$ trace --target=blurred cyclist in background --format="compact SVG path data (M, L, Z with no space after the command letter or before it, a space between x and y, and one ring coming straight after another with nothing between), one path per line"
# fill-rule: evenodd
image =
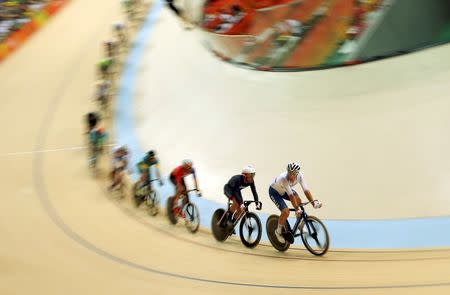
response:
M173 199L174 202L173 205L175 207L177 203L178 199L182 194L184 195L186 191L186 184L184 180L185 177L192 174L194 179L194 184L195 188L198 192L198 195L201 196L201 192L198 188L198 184L196 175L195 170L193 167L193 162L187 159L183 160L182 164L174 169L170 174L170 180L176 189L176 193ZM186 196L184 196L183 201L183 206L186 202Z
M112 153L112 170L111 174L112 182L111 187L110 185L109 190L121 189L124 184L123 178L128 165L128 150L126 146L119 146L114 149Z
M146 186L150 186L152 179L159 179L159 183L162 187L163 181L161 177L159 165L159 161L156 156L156 150L149 150L144 157L137 165L138 170L140 174L140 178L137 185L137 197L140 197L136 201L137 208L144 200L145 189L142 189ZM156 178L153 178L152 173L152 167L155 166Z

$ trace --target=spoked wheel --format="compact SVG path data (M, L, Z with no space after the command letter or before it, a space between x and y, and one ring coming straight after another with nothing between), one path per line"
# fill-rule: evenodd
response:
M155 216L158 214L159 210L159 195L157 191L153 190L147 195L146 200L147 213L151 216Z
M317 256L324 255L328 251L329 247L329 235L325 226L319 218L312 216L308 216L307 221L303 221L299 226L300 231L303 242L308 251Z
M262 232L262 227L261 222L259 218L256 214L251 212L247 212L243 217L240 223L240 238L242 242L246 247L251 248L256 247L259 243L261 238Z
M174 197L173 196L168 198L166 207L167 213L168 218L171 223L173 224L177 224L178 218L178 217L174 215L173 208L173 201Z
M227 228L225 227L227 219L225 215L224 220L222 220L221 224L218 224L222 217L225 213L225 209L217 209L212 216L211 225L213 235L216 240L222 242L226 240L228 238L229 234Z
M142 193L138 190L140 190L139 185L140 187L140 183L138 182L136 182L133 186L132 194L133 196L133 200L136 207L139 207L143 200L142 196L141 198Z
M200 224L200 215L197 206L193 203L188 202L184 207L183 210L185 218L185 225L190 232L193 233L197 232L199 228Z
M285 243L280 243L275 234L275 230L277 229L279 216L275 215L271 215L267 220L266 225L266 229L267 235L273 247L279 251L283 252L287 250L290 246L290 243L286 240Z

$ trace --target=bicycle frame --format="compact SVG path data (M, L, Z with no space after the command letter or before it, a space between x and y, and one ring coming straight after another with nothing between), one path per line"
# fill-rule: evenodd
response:
M298 207L300 207L302 211L302 214L298 217L297 218L294 227L294 232L292 229L288 220L286 220L287 228L288 226L287 231L291 233L294 237L294 238L297 237L301 236L301 233L296 233L300 224L303 220L307 220L308 215L307 214L304 209L303 205L302 204ZM310 226L307 222L306 225L309 233L310 232L311 232ZM290 207L289 211L295 212L295 209L291 208Z
M244 216L249 211L248 208L251 203L257 203L254 201L244 201L244 207L245 205L244 212L240 214L239 218L235 220L235 221L233 224L233 228L237 225ZM231 213L230 209L231 205L231 200L228 200L228 204L227 209L222 216L218 222L217 225L221 226L220 225L227 214L227 213Z
M184 200L186 200L183 205L183 206L189 203L190 203L190 199L189 194L190 192L197 191L196 189L190 189L185 191L180 194L179 198L181 198L183 197L183 200L185 196L186 199ZM181 207L180 209L182 209ZM177 206L178 208L178 205Z

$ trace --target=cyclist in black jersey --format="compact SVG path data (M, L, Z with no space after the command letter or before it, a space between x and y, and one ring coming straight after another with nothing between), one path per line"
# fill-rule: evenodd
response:
M249 186L251 188L254 200L257 202L257 210L261 210L261 203L258 202L259 200L254 181L255 171L254 167L250 165L243 167L241 174L231 177L229 181L225 184L224 189L224 194L230 199L232 203L230 209L236 219L238 218L243 211L244 207L242 195L241 190Z

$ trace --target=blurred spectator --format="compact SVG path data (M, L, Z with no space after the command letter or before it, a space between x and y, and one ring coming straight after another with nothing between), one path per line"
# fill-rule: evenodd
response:
M13 32L21 28L24 24L29 22L34 14L35 14L39 11L47 4L48 0L11 0L7 1L3 0L0 0L0 43L4 40Z
M231 8L231 13L227 13L224 9L220 9L218 17L221 21L221 22L214 30L215 33L224 33L228 32L231 28L240 22L246 15L246 13L242 11L241 7L238 5L233 5Z

